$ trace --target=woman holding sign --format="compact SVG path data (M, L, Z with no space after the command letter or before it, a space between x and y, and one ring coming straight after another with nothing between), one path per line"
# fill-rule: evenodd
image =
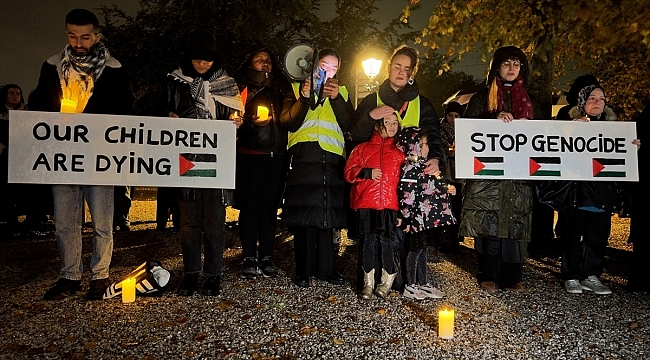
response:
M563 219L562 238L563 247L562 262L562 275L565 289L568 293L579 294L585 290L601 295L612 294L611 290L600 281L599 277L603 270L605 252L611 229L611 217L617 203L617 190L613 182L605 181L574 181L575 201L571 201L571 207L562 209L560 213ZM558 118L558 120L569 120L586 122L595 121L614 121L618 118L611 108L606 105L606 99L604 90L598 83L585 86L578 92L576 105L569 110L568 118Z
M229 76L221 66L217 53L216 41L213 35L204 31L195 31L189 35L180 68L168 75L167 109L170 117L198 119L231 119L238 128L242 119L234 116L235 111L242 112L243 106L238 88L234 79ZM199 276L202 271L206 278L202 287L201 295L215 296L220 293L223 253L226 236L225 229L225 208L228 203L227 190L221 189L182 188L179 201L180 219L180 233L183 259L184 277L177 291L177 295L192 296L198 288ZM202 265L202 244L204 256Z
M488 180L467 180L463 190L463 202L461 214L460 235L474 238L479 267L477 277L480 287L487 291L495 291L505 288L521 292L526 288L521 282L524 264L531 235L533 196L533 187L531 181L486 179ZM464 114L465 118L499 119L506 123L520 120L533 119L533 106L525 87L529 69L527 58L519 48L512 46L498 48L491 61L486 87L473 95Z

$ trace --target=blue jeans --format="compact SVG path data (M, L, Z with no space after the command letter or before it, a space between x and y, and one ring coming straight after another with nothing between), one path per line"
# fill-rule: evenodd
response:
M82 234L81 229L84 218L84 197L88 204L92 220L93 234L93 247L90 265L90 280L105 279L109 277L109 268L111 260L113 247L113 237L112 226L114 205L113 196L113 186L59 185L53 185L52 190L54 201L54 219L56 231L55 235L61 259L61 267L60 274L62 278L73 280L80 280L83 274L82 253Z

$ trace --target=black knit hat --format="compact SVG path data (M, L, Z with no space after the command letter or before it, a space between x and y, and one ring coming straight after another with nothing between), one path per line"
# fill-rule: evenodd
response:
M526 81L529 74L529 64L526 55L518 47L512 46L505 46L507 47L502 47L496 50L492 57L489 74L488 73L487 86L489 87L495 77L498 75L501 64L507 60L519 60L521 64L519 75Z
M599 81L592 75L586 74L588 75L582 75L576 78L572 84L569 91L565 93L567 103L573 106L577 105L579 92L584 88L590 85L599 85Z
M447 105L444 112L445 116L449 113L451 112L455 112L462 116L464 112L464 106L459 103L455 101L450 101Z
M184 57L188 60L194 60L217 61L217 46L215 37L209 32L201 30L196 30L188 35L184 53Z

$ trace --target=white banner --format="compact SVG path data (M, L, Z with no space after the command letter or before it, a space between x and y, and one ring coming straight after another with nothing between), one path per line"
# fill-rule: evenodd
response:
M23 111L10 111L9 152L9 183L24 183L151 186L214 188L234 189L235 184L236 126L229 121L90 114L71 114Z
M456 119L455 124L456 146L456 177L471 179L490 178L494 179L563 180L626 181L638 181L637 146L631 143L636 137L635 124L630 122L610 121L587 122L548 120L516 120L508 124L495 119Z

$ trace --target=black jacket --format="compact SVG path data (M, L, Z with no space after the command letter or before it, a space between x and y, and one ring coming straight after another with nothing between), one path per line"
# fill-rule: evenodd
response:
M267 50L261 50L251 55L264 51L270 54L273 62L272 69L268 79L264 77L264 73L249 68L250 55L234 76L240 90L248 89L243 122L237 132L237 141L238 153L247 149L258 152L284 154L287 147L288 132L281 125L280 121L284 97L288 94L293 94L291 85L280 70L280 65L275 61L275 57ZM261 125L254 123L252 117L257 114L257 106L265 106L269 111L270 121Z
M83 112L97 114L130 115L134 114L134 98L126 71L122 68L120 63L115 58L108 58L104 69L99 78L95 81L93 93L88 102ZM57 69L61 61L59 55L55 55L43 63L40 74L37 87L29 96L29 109L33 111L60 112L62 93L61 85Z
M429 151L429 158L436 158L440 160L439 167L445 167L445 155L440 137L439 128L439 119L434 107L426 97L419 95L419 89L416 83L407 86L399 92L395 92L390 86L389 80L385 80L378 90L383 103L391 107L397 111L403 106L404 102L414 100L418 95L420 98L420 114L419 127L428 135ZM351 140L356 143L365 142L369 140L373 132L377 120L370 117L369 112L377 107L377 93L372 93L365 97L356 109L355 117L349 128L349 132Z

